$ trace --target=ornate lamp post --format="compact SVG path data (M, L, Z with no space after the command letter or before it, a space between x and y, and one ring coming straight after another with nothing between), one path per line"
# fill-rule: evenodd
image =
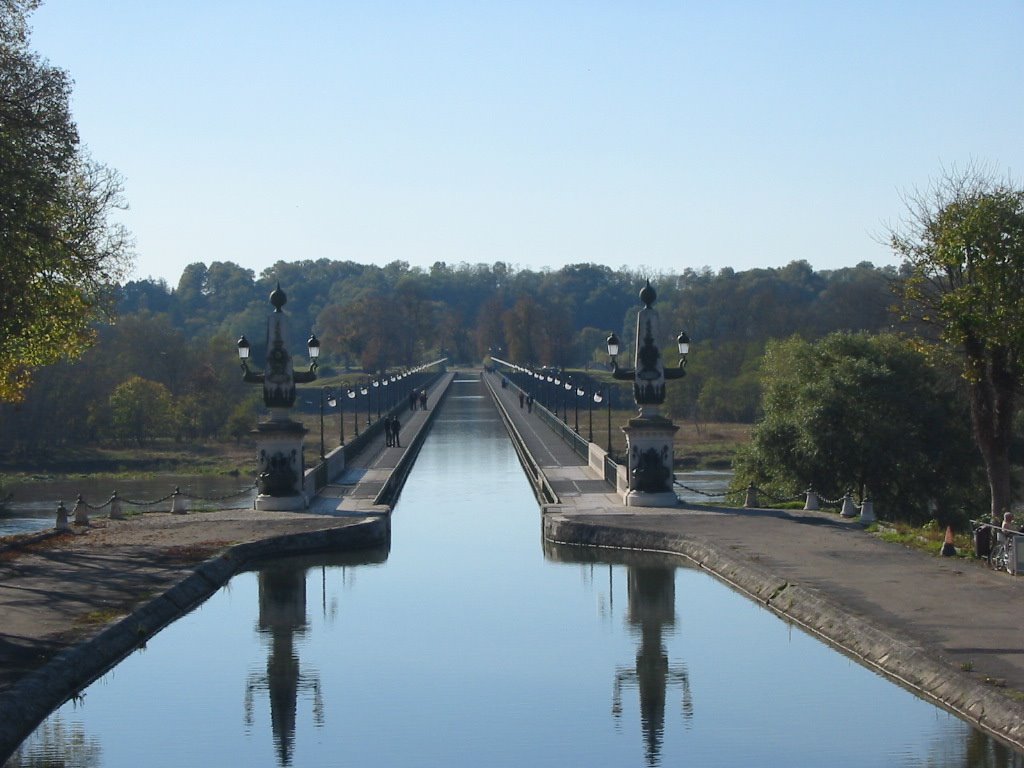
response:
M588 442L593 442L593 406L602 402L602 397L600 391L594 391L592 398L588 398Z
M344 420L344 393L336 395L329 393L328 405L333 408L336 407L339 409L339 446L343 446L345 441Z
M582 387L577 387L575 391L576 397L574 400L575 407L574 420L574 431L579 435L579 399L587 394Z
M251 370L248 365L250 344L243 334L236 343L245 382L262 384L264 402L269 410L269 418L257 424L258 462L257 484L259 493L255 502L255 509L274 510L292 510L305 508L303 441L306 429L289 417L296 398L296 384L315 381L320 342L313 333L306 342L311 363L307 372L295 372L284 340L287 334L287 317L282 310L288 298L279 286L269 295L274 311L268 315L266 335L266 368L260 372Z
M607 452L610 456L612 453L612 433L611 422L612 402L610 392L610 390L606 389L605 394L607 418Z
M353 407L355 436L358 437L359 435L359 412L357 407ZM347 394L349 399L355 400L357 394L355 390L350 389Z
M319 457L322 462L325 458L324 416L325 394L326 387L322 386L320 389L319 406L320 428L320 444ZM330 399L330 403L333 408L334 403L333 394L326 392L327 395Z
M657 296L649 281L639 294L643 307L638 311L636 331L635 368L619 368L616 360L619 350L619 341L613 332L607 341L614 379L633 381L634 398L640 412L622 428L626 436L627 446L629 489L625 496L625 505L655 507L676 506L679 502L673 490L674 435L679 428L659 413L659 407L665 400L665 381L684 377L690 339L684 331L676 338L680 356L678 368L665 368L657 343L658 317L652 306Z
M563 384L565 392L563 394L563 423L567 425L567 417L568 403L570 395L574 388L573 383L567 379Z

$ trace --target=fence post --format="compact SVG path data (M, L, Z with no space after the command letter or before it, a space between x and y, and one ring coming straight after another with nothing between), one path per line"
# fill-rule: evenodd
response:
M874 523L876 519L875 513L873 507L873 502L869 499L865 498L862 502L860 512L860 522L865 524Z
M171 514L187 514L188 512L178 486L176 486L172 495L171 509L170 510Z
M815 511L819 510L819 499L817 494L810 486L806 491L806 499L804 509L806 511Z
M857 516L858 513L856 507L853 502L851 494L848 491L844 496L840 515L845 518L851 518Z
M758 507L758 490L755 485L752 483L747 486L744 508L754 508Z
M87 507L82 495L79 494L73 511L74 519L73 521L75 525L89 526L88 512Z
M55 530L59 532L66 532L70 530L68 514L62 500L58 504L56 512L56 519Z
M125 519L121 501L116 491L114 491L109 501L110 506L109 519L114 520L121 520Z

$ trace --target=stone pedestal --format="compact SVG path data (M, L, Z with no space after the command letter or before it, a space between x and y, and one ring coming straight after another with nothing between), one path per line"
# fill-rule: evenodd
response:
M257 425L254 431L257 439L258 453L258 468L257 485L259 493L255 501L255 508L259 510L287 511L304 509L306 504L303 489L304 478L303 439L307 431L303 425L290 419L286 408L271 408L271 419Z
M630 419L627 426L622 427L627 443L629 489L624 498L624 505L638 507L674 507L679 503L673 487L673 470L674 436L678 429L670 420L659 415L642 415L636 418Z

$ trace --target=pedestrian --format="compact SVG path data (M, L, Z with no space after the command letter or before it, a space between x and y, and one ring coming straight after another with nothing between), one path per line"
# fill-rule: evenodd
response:
M519 402L519 406L521 409L524 407L525 395L522 391L520 391L518 396Z
M401 447L400 442L400 422L397 416L393 416L391 419L392 444L396 447Z
M427 410L427 393L425 389L423 389L420 394L419 398L420 406L422 410Z
M412 390L409 395L409 411L415 411L417 406L417 390Z
M391 447L393 444L392 422L390 417L385 417L383 421L383 428L385 432L386 444L387 447Z
M527 406L528 413L532 413L532 406L534 401L534 397L531 393L527 398L526 402Z

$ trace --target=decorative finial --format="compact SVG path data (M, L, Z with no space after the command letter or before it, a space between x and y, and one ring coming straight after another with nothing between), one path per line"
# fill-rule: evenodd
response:
M279 282L278 281L276 289L270 294L270 302L275 308L275 312L281 312L283 307L287 301L287 297L284 291L281 290Z
M640 301L649 309L656 299L656 293L650 283L648 278L646 284L640 293Z

